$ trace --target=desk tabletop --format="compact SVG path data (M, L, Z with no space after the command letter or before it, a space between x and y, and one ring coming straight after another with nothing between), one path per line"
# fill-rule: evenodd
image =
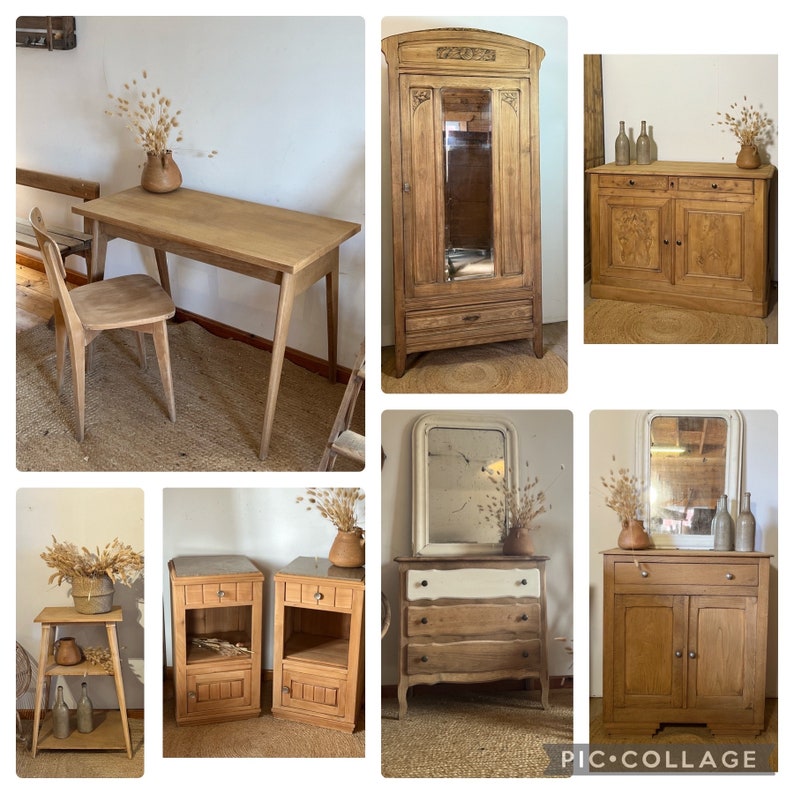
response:
M286 272L298 272L360 231L360 224L183 188L164 194L149 193L138 187L76 205L72 209L77 214L106 225L111 236L124 236L123 231L131 232L131 239L144 238L162 242L162 249L188 253L192 250Z

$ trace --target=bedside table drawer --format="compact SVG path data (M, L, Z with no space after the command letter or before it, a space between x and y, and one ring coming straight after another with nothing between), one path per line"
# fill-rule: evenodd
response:
M703 564L693 563L659 563L640 561L639 568L632 562L619 562L614 565L615 583L622 585L627 584L705 586L757 586L759 581L757 564L748 563L712 562Z
M351 610L353 603L353 589L348 587L342 587L324 584L308 583L297 581L287 581L283 583L285 604L296 605L309 605L320 609L324 608L342 610Z
M540 667L542 646L540 639L530 640L498 641L467 641L441 644L433 643L410 643L406 650L406 666L408 675L439 674L484 673L506 671L536 670Z
M226 605L238 603L252 603L254 595L254 582L231 582L229 583L191 584L184 586L184 604L189 605L205 605L222 604Z
M536 568L500 569L499 568L477 568L409 570L406 574L406 598L410 600L451 598L466 599L514 598L540 597L540 571Z
M540 603L530 603L528 604L468 604L441 606L408 606L406 618L406 635L411 636L479 636L498 633L537 634L540 630Z

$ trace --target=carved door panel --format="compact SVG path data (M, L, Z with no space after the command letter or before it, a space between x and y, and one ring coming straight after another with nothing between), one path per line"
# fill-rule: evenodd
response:
M659 197L613 196L600 196L599 216L600 232L600 260L594 264L594 276L607 283L618 285L622 282L672 283L673 215L672 202L669 198Z

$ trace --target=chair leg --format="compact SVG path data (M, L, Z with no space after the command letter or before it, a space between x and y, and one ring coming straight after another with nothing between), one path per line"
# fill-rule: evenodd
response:
M140 370L145 371L147 368L147 361L144 332L136 332Z
M165 321L155 324L152 332L155 350L168 408L169 418L174 423L176 418L175 407L175 400L172 379L169 345L166 322Z
M84 441L85 421L85 384L86 350L85 346L76 344L71 344L71 353L72 378L77 429L76 437L78 442Z
M68 342L67 330L63 314L61 310L60 305L56 303L54 313L56 345L56 385L58 394L62 393L64 376L66 353Z

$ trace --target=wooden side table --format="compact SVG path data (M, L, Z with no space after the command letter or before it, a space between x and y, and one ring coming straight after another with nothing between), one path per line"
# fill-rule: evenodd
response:
M78 613L73 607L45 607L34 620L41 624L42 631L36 685L36 699L31 751L34 758L39 749L66 750L84 750L97 749L108 750L125 749L128 757L132 759L132 748L120 662L117 626L123 619L121 606L115 606L107 613L92 615ZM82 676L113 675L119 710L97 711L96 727L91 733L82 734L74 730L66 739L58 739L53 734L50 713L41 721L41 703L46 684L47 700L49 696L51 676ZM57 665L54 659L55 630L57 626L101 625L105 625L112 665L112 672L86 661L71 666Z
M275 575L274 668L272 716L353 733L363 696L364 568L340 568L321 558L299 557Z

